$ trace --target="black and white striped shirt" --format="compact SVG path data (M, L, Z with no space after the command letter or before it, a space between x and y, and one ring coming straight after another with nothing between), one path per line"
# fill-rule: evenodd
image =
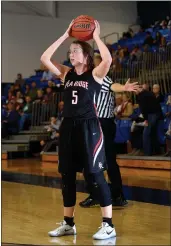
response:
M114 94L110 89L111 86L113 82L107 75L103 80L102 86L98 97L97 100L96 104L98 116L100 118L110 118L114 117Z

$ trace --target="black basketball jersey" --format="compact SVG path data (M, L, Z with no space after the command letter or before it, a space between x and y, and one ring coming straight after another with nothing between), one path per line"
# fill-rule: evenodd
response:
M73 70L75 69L71 69L67 74L65 78L64 89L64 117L69 118L78 118L89 119L95 117L97 117L95 103L97 95L98 96L101 86L100 84L95 81L92 74L92 70L90 71L84 72L83 74L79 75Z

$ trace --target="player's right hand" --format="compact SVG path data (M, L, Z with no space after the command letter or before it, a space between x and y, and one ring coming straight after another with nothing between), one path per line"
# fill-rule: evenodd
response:
M69 37L71 33L71 28L74 22L74 18L69 25L69 26L65 33L64 32L64 36Z

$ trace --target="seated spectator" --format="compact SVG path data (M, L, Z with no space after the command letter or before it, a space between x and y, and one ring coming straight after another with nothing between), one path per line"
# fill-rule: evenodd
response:
M59 130L61 122L62 121L56 120L58 119L54 116L50 118L52 119L51 120L50 125L46 126L45 125L45 130L46 128L47 132L51 133L49 138L48 141L43 141L45 140L40 141L40 144L43 148L41 154L43 154L45 152L52 151L56 151L56 146L58 146L59 142Z
M171 120L168 128L168 131L166 133L166 151L167 151L165 155L165 156L170 157L171 157Z
M157 47L162 47L166 45L166 39L162 36L160 32L158 32L160 31L156 32L156 36L154 40L154 45L159 46Z
M42 102L44 98L43 94L43 90L39 89L38 91L37 89L37 97L35 101L36 102Z
M168 17L167 15L165 20L168 27L169 23L170 21L171 23L171 20L169 16Z
M15 84L14 86L14 90L15 96L17 92L20 91L21 93L21 86L19 84Z
M122 95L122 99L123 101L121 107L121 112L120 110L119 116L121 119L125 118L129 118L129 116L131 116L133 112L133 105L131 101L129 96L125 93Z
M164 101L164 96L161 94L160 89L160 85L159 84L155 84L154 83L153 88L152 90L156 98L159 103L163 103Z
M153 45L154 41L153 37L152 37L150 32L146 32L146 37L144 41L143 45L147 45L151 47Z
M18 126L20 117L17 111L16 110L15 104L14 104L10 102L9 102L7 106L7 114L3 121L2 122L2 126L1 124L2 130L2 138L6 138L8 136L13 134L17 134L18 132L18 128L19 128Z
M26 99L26 102L23 108L23 112L26 114L31 114L32 112L32 108L33 104L32 106L32 101L30 96L26 96L25 101Z
M44 81L52 80L53 78L53 73L46 68L44 72L43 73L41 81L43 82Z
M17 75L17 79L15 81L15 85L19 85L21 87L25 84L25 80L23 78L21 73L18 73Z
M8 92L7 102L10 102L11 100L15 100L16 96L15 98L14 91L13 93L10 89Z
M130 55L130 59L133 61L139 61L140 60L142 56L142 52L137 44L132 51Z
M171 95L169 95L167 100L166 105L171 106ZM166 115L167 118L168 116L171 120L171 112L167 112Z
M46 104L54 102L53 101L53 92L51 87L47 87L49 88L46 88L46 94L44 95L43 102L44 103Z
M114 114L116 118L118 118L120 114L121 110L121 106L123 101L122 98L122 94L118 93L116 93L115 98L115 103L116 105L114 109Z
M31 85L31 89L29 93L29 96L33 102L37 97L37 91L38 89L36 87L36 82L32 82Z
M25 96L29 96L30 92L30 85L26 84L25 87L25 94L24 92Z
M61 121L63 117L63 116L64 102L62 101L60 101L58 105L58 120L60 120Z
M161 29L166 29L167 27L167 21L165 20L163 20L160 25L161 27Z
M143 140L143 150L145 155L150 156L153 154L158 154L159 152L160 146L157 135L158 126L159 122L163 117L161 108L160 104L155 96L152 92L145 90L144 89L140 87L138 91L136 92L140 110L143 116L144 120Z

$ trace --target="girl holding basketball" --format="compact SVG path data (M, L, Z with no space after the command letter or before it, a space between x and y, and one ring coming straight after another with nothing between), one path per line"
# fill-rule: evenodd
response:
M62 176L62 189L64 208L64 220L58 228L49 232L49 236L55 237L67 235L72 235L76 234L76 227L74 223L74 209L76 202L76 172L82 172L84 168L86 182L92 186L94 194L99 197L102 215L102 224L99 230L93 236L94 239L102 240L116 236L116 232L112 223L112 215L111 194L103 173L105 169L105 158L103 142L103 135L97 116L94 101L100 90L103 79L108 73L112 60L109 50L101 40L99 36L100 34L100 24L95 20L95 29L93 33L93 37L99 49L102 59L101 63L95 69L93 65L93 58L94 52L92 48L88 43L80 41L75 41L71 44L69 53L70 55L70 61L74 68L71 69L63 65L57 63L51 62L52 55L65 40L69 38L71 29L73 23L72 21L66 32L44 52L41 58L42 63L52 72L65 81L64 84L64 109L63 113L64 119L61 126L60 132L59 155L59 171Z

